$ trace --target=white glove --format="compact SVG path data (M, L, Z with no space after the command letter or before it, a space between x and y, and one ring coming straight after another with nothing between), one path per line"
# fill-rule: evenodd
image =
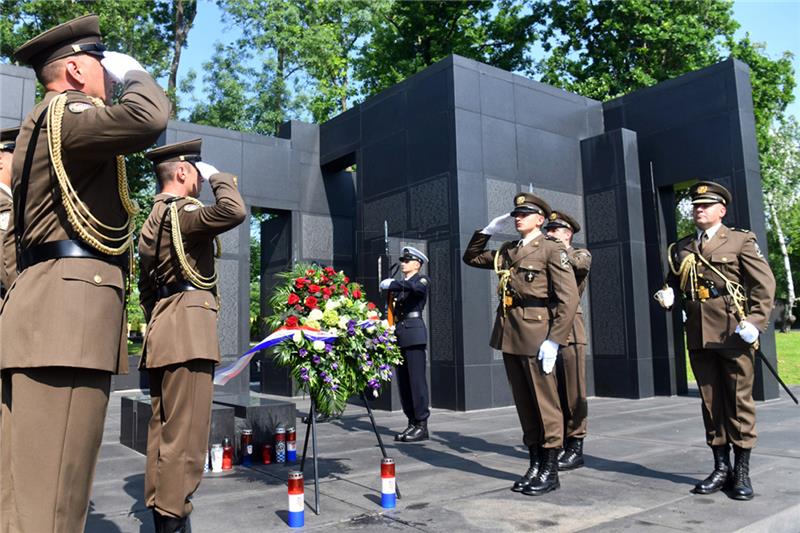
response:
M654 295L654 297L659 303L663 308L668 309L672 307L674 303L675 298L673 289L669 286L658 291Z
M389 289L391 284L394 280L393 278L389 278L382 280L380 284L380 289L383 290L387 290Z
M514 218L508 213L493 219L481 232L488 235L492 235L502 233L510 234L515 232Z
M122 53L105 51L101 60L103 66L115 82L120 83L124 81L130 72L139 71L145 72L145 70L137 60L130 56Z
M538 358L542 363L543 370L545 374L551 373L555 365L560 345L550 340L545 340L540 347L538 355Z
M204 180L209 181L210 177L215 174L219 173L219 170L210 164L200 161L194 164Z
M743 320L737 326L735 330L743 340L749 344L754 343L758 339L759 333L758 329L752 324L748 322Z

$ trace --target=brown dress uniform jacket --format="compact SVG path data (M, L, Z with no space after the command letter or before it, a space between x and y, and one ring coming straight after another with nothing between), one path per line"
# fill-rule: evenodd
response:
M127 357L124 274L120 268L98 259L68 258L44 261L28 268L21 273L7 295L0 313L0 356L3 368L57 366L78 367L121 373L127 373ZM99 220L111 226L124 225L126 215L119 198L115 155L140 151L152 145L168 124L170 104L164 92L146 72L128 73L119 105L96 108L84 93L69 90L67 108L64 112L61 138L64 166L79 197ZM47 120L39 135L31 170L25 214L25 232L21 241L25 248L51 241L77 238L65 216L59 193L55 194L48 147ZM17 188L35 121L58 93L48 92L43 99L22 122L13 161L13 190ZM13 220L5 239L13 238ZM3 329L14 334L2 335Z
M519 241L506 242L502 246L502 268L511 270L509 285L522 299L538 299L543 305L528 306L515 304L504 313L502 300L498 308L490 344L494 348L510 354L527 355L536 355L543 341L549 339L561 345L567 345L579 301L577 285L566 250L562 243L554 239L541 235L522 247L517 246ZM495 251L486 249L490 236L477 231L473 236L468 245L463 258L468 265L480 268L493 269Z
M185 291L158 300L155 272L162 276L164 285L184 281L172 242L170 216L163 217L169 207L166 201L173 197L166 194L157 194L153 210L143 226L139 242L140 266L139 287L141 303L148 321L140 368L155 368L196 359L206 359L219 363L220 357L217 324L218 305L214 293L206 290ZM188 263L203 276L210 276L214 271L214 237L239 225L246 217L245 204L236 187L234 175L218 172L209 179L217 202L212 206L199 207L184 198L177 200L179 220ZM159 229L161 233L160 252L156 254Z
M588 250L580 248L575 248L569 247L568 254L578 288L579 298L584 292L586 287L591 264L591 255ZM572 330L568 339L568 343L581 344L587 344L587 341L582 306L579 301Z
M7 291L13 283L16 278L16 251L15 249L13 235L11 239L5 240L6 231L13 230L13 225L11 219L13 216L13 207L11 191L3 185L0 185L0 284L2 284L3 291Z
M775 291L775 279L767 262L759 248L754 234L746 230L732 229L722 225L713 237L704 244L702 255L729 280L742 284L747 298L745 308L747 313L746 320L763 332L767 328ZM690 299L687 294L684 304L687 317L685 325L688 350L713 349L745 349L749 346L735 331L739 321L731 295L725 295L703 301ZM672 249L671 261L676 270L687 255L698 252L696 233L679 240ZM725 282L699 259L697 269L700 284L710 281L720 290L725 290ZM678 276L670 273L667 281L677 293L681 292Z

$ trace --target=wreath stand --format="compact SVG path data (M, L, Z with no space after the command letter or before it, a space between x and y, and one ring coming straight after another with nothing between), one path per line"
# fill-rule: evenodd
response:
M316 515L320 515L319 490L318 457L317 446L316 413L314 397L311 397L311 401L306 430L303 453L299 470L303 473L308 449L309 436L311 436L312 443L314 486L314 511ZM366 407L375 436L384 458L388 458L382 439L378 431L370 404L365 393L362 390L361 397ZM395 485L396 494L398 499L402 499L399 486Z

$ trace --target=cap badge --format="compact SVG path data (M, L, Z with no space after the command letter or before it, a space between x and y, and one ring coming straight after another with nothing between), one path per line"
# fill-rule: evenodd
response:
M525 203L525 199L524 195L520 195L515 198L515 204L518 206L522 205Z
M558 215L556 212L552 212L550 216L550 220L555 221L557 219Z
M702 185L696 188L697 195L698 194L704 194L708 191L708 187L706 185Z

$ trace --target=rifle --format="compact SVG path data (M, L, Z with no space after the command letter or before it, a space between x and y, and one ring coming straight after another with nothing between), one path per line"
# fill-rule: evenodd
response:
M399 267L398 263L390 264L391 262L389 239L388 234L388 223L385 219L384 224L384 252L387 262L387 269L388 277L394 277ZM391 291L386 291L386 299L385 310L388 323L391 325L395 325L394 306L394 298ZM382 277L382 256L379 256L378 261L378 283L380 284Z

